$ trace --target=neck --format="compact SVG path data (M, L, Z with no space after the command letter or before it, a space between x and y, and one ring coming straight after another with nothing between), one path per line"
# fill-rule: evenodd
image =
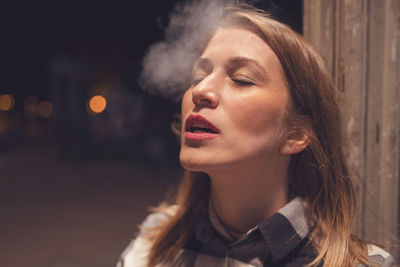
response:
M231 228L243 233L254 227L260 222L275 213L288 202L288 174L287 174L289 159L285 159L284 161L280 161L280 166L275 164L269 164L272 166L263 166L259 168L241 168L210 172L209 174L211 182L211 200L216 212L223 222L225 224Z

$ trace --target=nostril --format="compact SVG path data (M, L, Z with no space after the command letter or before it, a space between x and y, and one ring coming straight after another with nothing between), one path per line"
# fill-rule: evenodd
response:
M205 107L215 107L216 105L216 100L212 98L206 97L202 97L204 98L193 98L193 103L198 106Z
M212 101L208 99L201 99L201 102L204 103L208 104L212 104Z

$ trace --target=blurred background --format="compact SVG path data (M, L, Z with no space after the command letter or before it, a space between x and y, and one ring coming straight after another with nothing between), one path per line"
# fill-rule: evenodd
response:
M137 225L145 218L148 208L159 203L178 182L182 173L178 160L179 145L170 127L180 109L178 102L152 95L141 89L138 83L142 58L150 45L163 39L164 29L168 24L168 15L176 4L184 2L175 0L151 1L110 1L44 0L36 1L20 0L0 4L0 225L0 266L14 267L21 266L47 267L114 266L119 256L137 229ZM302 1L253 1L257 7L265 9L300 32L302 28Z

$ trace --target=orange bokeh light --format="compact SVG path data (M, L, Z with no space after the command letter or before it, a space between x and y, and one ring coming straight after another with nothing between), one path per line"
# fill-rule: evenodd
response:
M93 96L89 101L89 105L90 111L94 112L95 113L100 113L104 111L106 107L107 103L106 99L103 96L99 95L95 95L97 96Z
M52 115L53 111L53 106L51 102L47 101L44 101L39 103L37 111L40 116L45 118L49 118Z
M0 110L4 111L8 111L12 109L14 107L15 101L13 96L8 94L4 94L6 95L0 95Z

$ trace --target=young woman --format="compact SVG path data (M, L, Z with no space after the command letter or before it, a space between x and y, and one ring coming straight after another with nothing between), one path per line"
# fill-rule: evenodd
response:
M346 266L390 266L392 258L386 251L367 243L354 234L355 194L344 148L340 115L335 89L321 59L305 40L286 26L272 19L260 11L237 7L226 10L193 68L193 83L183 96L180 133L181 139L180 162L187 171L179 189L174 205L161 204L143 223L140 233L123 253L118 266L325 266L331 267Z

